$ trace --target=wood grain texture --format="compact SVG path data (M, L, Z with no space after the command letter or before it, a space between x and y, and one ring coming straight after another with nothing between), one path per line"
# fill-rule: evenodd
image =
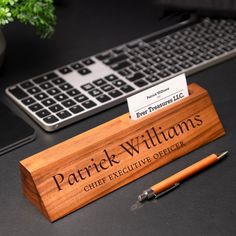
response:
M120 187L125 185L146 174L223 135L224 130L208 94L205 90L196 84L189 85L190 96L143 118L135 121L129 119L128 113L88 131L34 155L20 162L20 167L22 178L23 193L50 221L54 221L111 192Z

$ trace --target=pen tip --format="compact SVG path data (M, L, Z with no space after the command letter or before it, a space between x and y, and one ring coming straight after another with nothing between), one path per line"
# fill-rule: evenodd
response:
M217 154L217 159L220 160L227 156L228 152L229 151L226 151L222 153L218 155Z
M138 196L138 201L141 202L142 202L147 199L147 194L143 193Z
M142 201L147 200L155 196L155 195L154 191L150 188L148 189L144 191L143 190L143 194L142 192L138 197L139 202L144 202Z

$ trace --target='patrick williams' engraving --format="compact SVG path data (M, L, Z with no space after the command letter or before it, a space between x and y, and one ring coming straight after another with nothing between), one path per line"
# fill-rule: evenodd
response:
M143 133L138 136L127 141L119 145L120 151L127 153L132 159L141 152L141 147L147 149L156 148L160 145L171 140L201 126L203 123L203 121L198 113L192 117L182 121L164 130L159 126L148 129ZM103 157L99 161L95 161L92 157L87 166L82 167L77 169L70 173L58 173L52 176L54 183L58 191L62 191L65 186L71 186L75 184L85 180L96 174L109 169L113 167L118 165L121 161L115 153L109 154L106 148L103 151Z

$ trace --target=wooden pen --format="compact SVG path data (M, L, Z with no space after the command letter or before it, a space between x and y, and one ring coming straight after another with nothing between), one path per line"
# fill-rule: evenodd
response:
M156 184L151 187L138 196L138 200L141 202L152 198L154 197L156 198L161 196L180 185L180 181L181 182L200 171L217 162L223 158L227 155L228 151L226 151L218 155L214 154L213 154L184 169Z

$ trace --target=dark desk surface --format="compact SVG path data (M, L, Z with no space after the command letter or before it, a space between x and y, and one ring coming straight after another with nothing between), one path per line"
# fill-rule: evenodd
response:
M19 161L33 154L120 115L128 111L125 103L121 105L70 126L51 134L45 132L40 128L8 99L4 94L4 88L14 83L84 57L88 56L111 47L154 31L159 28L157 8L149 1L138 1L134 4L123 1L102 0L98 1L87 0L77 1L68 1L64 0L57 9L58 23L55 35L49 40L43 41L38 38L30 27L15 23L4 29L8 44L6 63L0 74L0 99L25 120L36 129L37 137L35 141L8 153L0 157L0 235L6 236L21 235L147 235L236 235L236 108L236 58L211 68L188 78L188 83L196 82L208 90L211 96L226 131L225 136L146 176L108 195L52 224L47 221L21 194L20 181L18 165ZM139 193L145 188L208 155L208 154L229 149L230 155L226 160L202 173L181 185L181 187L160 199L147 202L137 209L133 207Z

